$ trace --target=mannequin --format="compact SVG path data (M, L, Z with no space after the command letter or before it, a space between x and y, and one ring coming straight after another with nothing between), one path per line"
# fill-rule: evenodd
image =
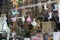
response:
M7 21L6 14L1 14L0 22L1 21L0 23L2 23L2 27L1 28L2 30L0 31L4 32L4 30L7 34L7 40L9 40L10 34L10 29L7 25L6 19Z
M7 21L6 23L7 17L6 19L6 14L2 14L0 19L0 23L2 23L2 30L7 31L5 30L10 28L7 26Z

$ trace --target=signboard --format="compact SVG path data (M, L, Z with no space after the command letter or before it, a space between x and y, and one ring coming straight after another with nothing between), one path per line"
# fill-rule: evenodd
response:
M53 32L53 40L60 40L60 32Z

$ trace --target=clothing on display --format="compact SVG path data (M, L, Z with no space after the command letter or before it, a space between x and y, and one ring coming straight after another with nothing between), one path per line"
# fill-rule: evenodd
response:
M48 20L49 19L53 18L52 17L52 12L47 13L49 14Z
M16 17L10 19L14 22L16 22L17 18L16 20Z
M12 15L15 15L20 13L16 10L14 10L13 12L12 10Z
M47 5L48 4L44 4L44 10L48 10Z
M3 32L7 34L2 34L0 35L4 35L2 36L8 40L21 40L19 39L28 40L51 40L49 39L53 40L51 39L56 40L60 40L60 32L53 32L56 30L54 29L59 30L60 26L59 27L60 21L60 3L57 3L56 0L10 0L6 1L6 0L5 1L3 0L3 3L1 7L2 7L1 10L1 12L0 13L5 15L1 15L0 20L0 32L4 31Z
M56 4L54 4L54 8L53 11L57 11L58 9L58 5Z
M31 23L34 27L38 24L36 22L34 18L33 21Z
M22 22L25 22L25 19L23 15L22 18Z
M26 21L29 22L31 22L32 21L29 15Z

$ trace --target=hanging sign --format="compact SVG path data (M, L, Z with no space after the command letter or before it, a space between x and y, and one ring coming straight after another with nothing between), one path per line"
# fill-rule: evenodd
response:
M60 40L60 32L53 32L53 40Z

